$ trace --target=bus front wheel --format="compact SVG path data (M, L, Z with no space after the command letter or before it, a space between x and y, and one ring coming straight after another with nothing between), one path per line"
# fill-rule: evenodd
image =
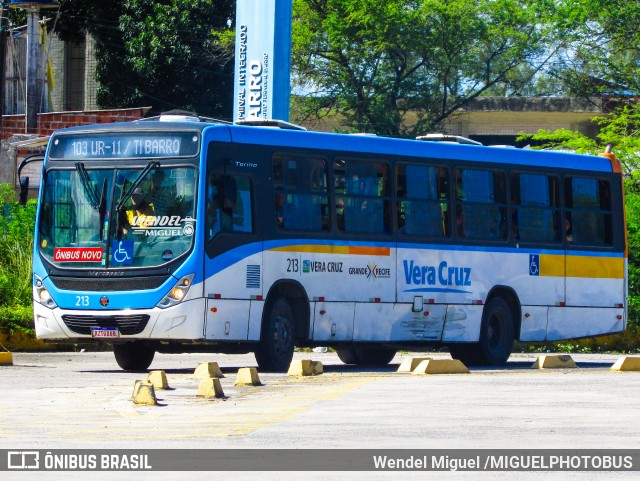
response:
M397 351L392 349L378 348L349 347L336 349L337 354L341 361L346 364L377 366L383 366L389 364L395 356Z
M140 342L126 342L128 343L116 344L113 345L115 358L117 363L123 370L133 372L141 372L146 371L151 364L155 354L155 350L147 344Z
M275 299L268 312L268 316L264 321L261 340L255 352L255 356L260 370L276 372L286 372L290 365L293 356L295 339L295 328L293 312L291 306L285 297L279 297Z
M480 339L479 343L470 343L452 344L448 346L452 357L460 360L468 366L483 366L502 365L506 363L512 351L514 336L514 328L512 312L507 302L502 297L495 297L486 304L483 314L481 326Z

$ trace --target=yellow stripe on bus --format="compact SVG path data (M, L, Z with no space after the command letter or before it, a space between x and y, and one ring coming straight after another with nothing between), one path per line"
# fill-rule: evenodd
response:
M576 256L570 255L566 257L566 267L565 264L565 256L561 255L552 255L544 254L540 256L540 276L561 277L565 275L566 270L566 277L583 278L599 278L620 279L624 278L624 258L589 256Z
M624 258L619 258L584 256L567 256L567 277L594 278L603 278L622 279L624 276Z
M376 247L354 246L343 246L321 245L295 245L291 246L286 246L269 249L272 251L287 252L302 252L311 253L334 254L369 255L376 256L390 256L390 247Z

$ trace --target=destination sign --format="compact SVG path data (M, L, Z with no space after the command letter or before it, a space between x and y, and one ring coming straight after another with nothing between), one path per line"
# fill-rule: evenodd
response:
M86 160L119 159L192 157L199 153L199 136L197 132L124 132L120 133L79 134L56 136L52 141L49 153L49 159Z

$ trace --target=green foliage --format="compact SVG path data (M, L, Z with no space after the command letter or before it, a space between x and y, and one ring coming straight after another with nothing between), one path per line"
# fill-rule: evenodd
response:
M621 162L628 175L640 167L640 104L632 104L615 109L608 117L593 117L593 121L599 124L600 128L596 140L592 139L581 133L565 129L561 129L554 131L541 130L536 134L523 134L518 137L518 141L532 141L542 148L566 149L580 153L596 154L603 151L605 145L613 144L616 156Z
M178 108L216 117L230 118L232 110L233 72L232 51L229 40L235 3L231 0L127 0L123 2L83 0L60 0L61 14L57 27L58 35L64 39L77 39L84 28L96 39L97 79L101 85L98 92L98 104L103 108L151 105L154 113Z
M32 200L25 206L18 205L12 186L8 184L0 184L0 206L3 210L0 222L0 327L11 330L18 330L28 333L32 332L33 326L32 291L32 280L31 266L33 242L33 234L36 206L36 202Z
M640 23L640 11L637 1L619 0L560 0L555 2L556 24L564 32L562 45L551 72L563 82L566 95L592 96L598 93L608 95L626 95L640 92L640 31L637 27Z
M543 51L542 40L549 40L555 32L544 27L549 14L546 1L488 0L473 2L466 0L423 0L419 2L402 0L294 0L294 10L292 62L295 81L304 86L303 90L313 92L312 99L292 108L304 118L313 118L332 110L343 116L349 126L358 130L393 136L414 136L434 129L445 119L468 102L497 85L512 82L512 74L523 65L535 62Z
M27 306L11 306L9 307L0 305L0 328L8 330L10 333L17 331L27 334L34 334L34 328L33 309L31 305Z
M30 306L32 298L31 267L34 223L36 207L35 201L29 201L26 206L20 206L16 201L14 192L10 184L1 184L0 189L0 205L4 209L2 218L0 220L0 231L3 235L0 239L0 306Z

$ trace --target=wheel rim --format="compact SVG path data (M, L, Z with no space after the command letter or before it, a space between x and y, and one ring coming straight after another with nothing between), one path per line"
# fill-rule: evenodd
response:
M501 347L502 345L504 331L501 326L502 320L499 315L493 314L489 321L487 335L487 339L489 348L493 351L495 351Z
M291 342L290 330L289 325L290 324L289 319L281 315L277 315L274 325L275 328L274 333L274 340L275 350L278 355L282 355L287 353Z

